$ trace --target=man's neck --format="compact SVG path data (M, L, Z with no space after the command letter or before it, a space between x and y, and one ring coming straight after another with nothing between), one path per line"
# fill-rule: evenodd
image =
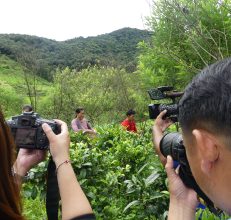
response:
M128 121L131 122L133 121L133 119L127 118Z

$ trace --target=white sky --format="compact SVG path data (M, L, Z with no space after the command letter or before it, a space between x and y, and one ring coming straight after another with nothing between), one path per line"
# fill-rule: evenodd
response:
M108 33L126 27L145 29L145 17L150 15L151 11L151 4L152 0L0 0L0 33L10 33L34 35L60 41L70 39L81 36L85 37L90 36L96 36L101 34Z

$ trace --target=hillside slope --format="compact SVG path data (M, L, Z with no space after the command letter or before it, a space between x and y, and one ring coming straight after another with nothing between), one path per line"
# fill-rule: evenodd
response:
M33 88L34 82L36 85L37 100L41 101L45 98L45 94L50 92L51 88L51 84L47 81L39 77L34 75L30 72L29 72L21 65L17 62L4 55L0 55L0 94L1 98L0 101L0 105L3 109L3 111L7 117L20 113L22 104L31 103L28 96L29 90L33 94L34 92Z
M136 59L138 52L137 44L141 41L149 41L151 37L152 33L148 31L129 28L124 28L108 34L105 34L94 37L89 37L85 38L81 37L61 42L33 36L12 34L0 34L0 53L11 58L25 66L33 72L42 77L48 79L52 79L52 71L59 67L64 67L68 66L73 69L81 70L89 66L112 66L118 68L124 68L129 72L133 72L136 68Z

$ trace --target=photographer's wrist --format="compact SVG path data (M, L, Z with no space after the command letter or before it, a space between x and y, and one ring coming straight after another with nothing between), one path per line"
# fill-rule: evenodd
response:
M194 209L191 204L187 204L184 200L180 200L176 198L170 198L170 203L168 216L168 220L183 220L187 219L188 220L195 219L196 206Z
M58 167L63 161L70 160L70 157L68 156L62 156L64 157L60 157L55 159L53 157L54 164L55 162L56 167Z
M25 165L26 164L21 164L19 160L16 160L13 166L13 169L17 175L22 176L22 177L27 175L30 169L31 168Z
M158 125L154 124L156 125L153 125L153 132L157 133L161 133L162 134L164 132L162 128Z
M28 181L29 175L27 171L25 175L23 170L22 172L21 170L21 172L17 170L16 169L13 165L11 172L12 172L12 176L13 176L16 183L20 186L22 182L26 181L27 179Z

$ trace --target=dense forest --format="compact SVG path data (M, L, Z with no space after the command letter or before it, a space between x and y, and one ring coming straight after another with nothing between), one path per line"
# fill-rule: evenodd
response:
M185 87L200 70L212 63L230 56L231 52L231 19L230 14L231 0L159 0L153 2L151 15L147 19L147 26L150 31L126 28L95 37L79 38L59 42L34 36L18 35L0 35L0 104L6 118L19 113L23 104L28 103L44 118L59 118L67 122L69 127L77 106L84 106L87 117L99 134L95 139L91 139L79 133L71 133L71 158L76 174L91 203L97 219L146 220L167 219L169 196L166 175L158 157L154 154L151 133L152 122L148 115L148 104L152 102L148 96L147 90L151 88L166 85L172 86L179 91L183 91ZM29 182L23 186L24 206L24 213L30 219L46 219L45 211L39 207L44 204L44 184L46 177L47 160L31 171L29 175ZM126 132L118 125L125 116L125 112L130 108L135 109L139 135ZM229 219L224 213L217 217L209 211L199 209L196 214L196 219ZM169 129L175 131L175 125ZM167 99L159 102L167 102Z
M49 80L52 79L52 73L57 67L61 68L68 67L79 71L91 66L108 66L118 68L123 68L130 72L136 71L138 51L137 44L142 41L146 42L150 41L151 35L150 31L128 28L124 28L108 34L105 34L94 37L89 37L85 38L81 37L65 41L59 42L34 36L11 34L7 35L3 34L0 35L0 53L9 57L20 63L35 72L39 76Z

